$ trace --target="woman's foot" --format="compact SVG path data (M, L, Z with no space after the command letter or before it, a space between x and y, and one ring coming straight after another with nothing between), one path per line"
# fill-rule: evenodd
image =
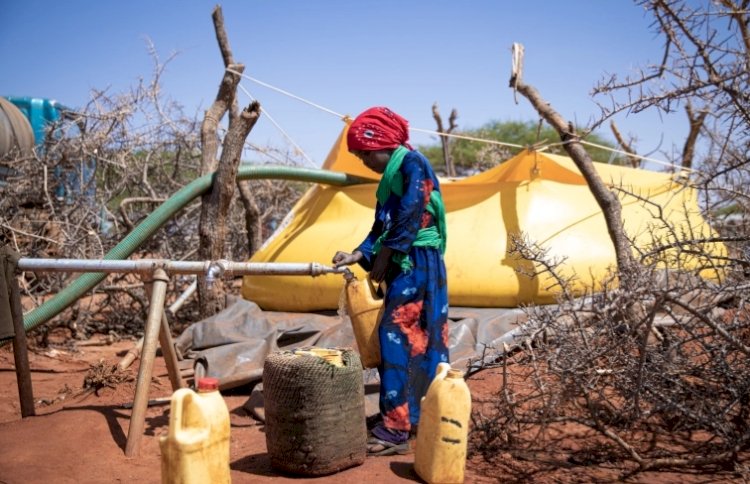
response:
M403 455L411 453L410 441L408 441L398 444L383 440L373 436L370 436L367 441L367 456L376 456Z
M411 449L408 431L402 431L390 429L383 426L381 421L371 430L371 434L367 441L367 454L371 456L379 456L399 454L406 454L410 453Z
M366 418L366 426L369 433L373 428L377 426L382 425L383 422L382 415L378 413L370 416Z

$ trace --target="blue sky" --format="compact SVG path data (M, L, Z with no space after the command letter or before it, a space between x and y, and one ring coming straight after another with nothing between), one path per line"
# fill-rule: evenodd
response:
M607 73L627 74L636 67L660 60L661 44L649 28L650 21L641 7L625 0L425 1L392 0L374 1L234 0L222 2L225 24L235 58L246 65L246 73L339 113L354 115L371 105L386 105L405 116L415 128L436 129L430 107L437 101L445 118L456 107L459 129L476 128L491 120L537 120L537 115L524 98L517 105L508 86L513 41L525 44L524 79L538 90L562 115L583 125L599 112L589 95L596 81ZM211 13L216 1L104 1L0 0L3 22L0 32L0 95L48 97L72 107L85 105L93 88L118 92L151 75L153 64L144 39L150 38L163 61L176 52L163 77L163 92L190 112L201 112L212 103L224 68L214 35ZM334 116L245 80L243 85L316 163L322 162L343 124ZM655 149L679 151L688 126L684 114L667 118L646 114L617 117L616 121L623 132L638 139L637 148L643 155ZM256 145L284 146L284 139L270 122L261 119L248 139ZM412 133L413 144L435 142L429 135ZM250 100L240 92L240 101L245 105Z

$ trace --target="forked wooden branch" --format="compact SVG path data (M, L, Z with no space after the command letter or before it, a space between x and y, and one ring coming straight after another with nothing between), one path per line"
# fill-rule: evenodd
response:
M629 241L623 227L621 204L617 197L605 184L594 168L593 162L583 146L580 142L572 123L568 122L557 112L553 109L550 103L543 99L540 93L533 87L527 84L514 73L510 80L510 87L514 89L527 99L543 119L549 123L558 133L564 144L564 148L577 166L588 185L595 199L602 210L610 237L614 245L619 273L621 277L629 273L634 264Z

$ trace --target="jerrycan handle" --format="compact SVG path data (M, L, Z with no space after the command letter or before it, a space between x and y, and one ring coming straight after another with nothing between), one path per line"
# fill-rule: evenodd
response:
M444 362L440 362L437 366L436 370L436 374L430 383L427 393L420 399L420 402L424 402L431 393L431 390L436 386L440 384L436 382L444 381L448 376L450 372L454 371L449 363Z
M449 363L442 362L437 365L436 374L433 380L445 380L449 373L452 367Z
M384 281L378 282L375 281L371 278L370 273L367 273L366 279L372 298L376 300L382 300L384 296L381 296L379 291L382 290L382 294L384 295L386 291L386 286Z
M195 394L190 388L182 388L175 391L172 396L170 406L170 421L168 435L170 439L174 440L177 434L182 430L184 403L186 399L193 399Z

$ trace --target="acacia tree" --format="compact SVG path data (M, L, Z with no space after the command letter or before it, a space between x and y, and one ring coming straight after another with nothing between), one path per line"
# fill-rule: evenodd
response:
M638 4L653 16L652 30L663 40L663 52L658 62L643 67L634 73L624 77L613 75L601 80L593 90L601 108L601 123L622 112L637 114L646 110L656 110L662 113L672 113L683 108L688 118L689 132L679 159L670 160L675 164L699 170L694 181L702 187L710 205L733 206L735 213L746 213L749 204L747 187L750 158L750 0L720 0L712 2L689 2L682 0L638 0Z
M153 73L121 91L92 89L90 103L63 111L61 121L49 125L43 148L29 155L9 156L0 161L0 213L0 245L7 244L25 257L100 259L104 257L130 232L137 228L170 194L178 191L201 174L204 150L213 155L206 158L216 164L205 172L218 169L217 151L220 147L217 130L201 139L206 120L185 112L179 102L169 97L160 82L168 65L178 54L173 54L166 61L160 60L155 46L147 40L146 48L153 61ZM93 290L101 297L82 299L33 332L39 344L44 344L49 330L56 326L67 326L74 338L84 339L93 333L110 334L116 337L141 334L148 304L143 284L128 274L111 274ZM224 240L220 245L225 251L209 259L245 260L265 235L257 228L282 219L299 197L302 188L297 184L276 180L253 180L250 184L257 211L248 213L245 204L230 203ZM185 206L137 248L140 257L180 260L197 259L201 205L196 201ZM39 306L75 278L77 274L25 272L19 279L22 292L35 308ZM260 157L269 157L282 164L295 165L302 161L289 153L264 146L245 145ZM199 317L197 304L192 301L182 307L171 328L177 332ZM190 276L176 276L170 280L170 294L182 292L193 282ZM219 41L225 62L232 65L231 51ZM248 243L250 223L254 229L252 243ZM220 10L214 10L214 22L220 19Z
M651 108L668 114L682 108L688 116L689 128L680 159L671 160L678 166L700 168L693 182L702 189L709 207L717 205L731 208L736 213L746 214L749 204L747 187L750 158L750 0L722 0L703 4L681 0L640 0L636 3L644 8L654 17L653 30L664 39L663 53L658 63L644 67L634 74L623 77L613 75L599 82L593 91L598 98L607 97L600 102L601 117L584 131L590 131L622 112L637 114ZM618 203L604 191L603 187L586 167L588 155L576 141L579 135L541 96L516 73L510 83L532 103L543 118L558 131L567 151L581 169L604 213L618 256L618 266L627 262L628 243L619 227Z

